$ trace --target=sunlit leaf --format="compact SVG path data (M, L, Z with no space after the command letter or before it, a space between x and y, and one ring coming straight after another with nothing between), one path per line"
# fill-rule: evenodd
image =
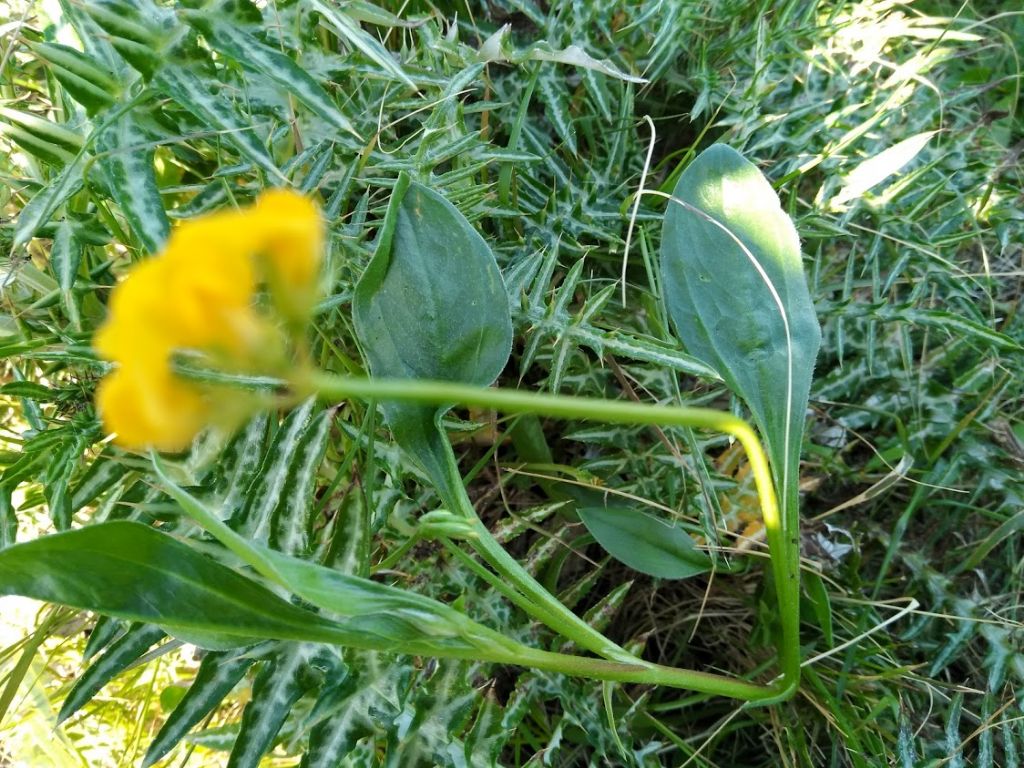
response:
M845 177L843 186L828 204L834 210L840 210L848 203L861 197L873 187L899 171L915 159L937 132L933 131L926 131L910 137L864 160Z
M688 351L712 367L750 408L767 444L778 487L791 503L796 487L805 413L815 361L821 335L803 271L798 234L771 186L756 167L731 148L717 143L699 155L680 176L665 215L662 240L661 273L668 314Z

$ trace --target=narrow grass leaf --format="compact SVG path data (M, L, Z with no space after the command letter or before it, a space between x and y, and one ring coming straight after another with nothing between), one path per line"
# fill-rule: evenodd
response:
M824 581L819 574L809 571L804 573L802 580L802 584L805 590L815 618L824 635L825 643L830 647L834 645L833 622L831 603Z
M914 736L912 728L906 713L901 707L900 711L897 741L897 751L900 762L900 768L918 768L919 764L914 741Z
M964 693L957 691L954 695L947 714L945 729L945 764L950 768L965 768L965 764L960 733L960 722L963 706Z
M85 142L81 135L57 123L38 116L33 113L0 106L0 120L11 126L19 127L42 145L52 146L54 153L59 152L62 158L73 157L82 150Z
M133 0L129 3L122 0L92 0L81 4L86 14L107 33L106 37L110 44L125 61L149 79L167 58L161 55L165 44L174 34L178 25L172 12L167 9L162 9L145 0Z

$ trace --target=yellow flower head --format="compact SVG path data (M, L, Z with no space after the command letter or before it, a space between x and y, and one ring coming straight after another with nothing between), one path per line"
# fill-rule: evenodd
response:
M264 191L254 206L242 210L218 213L181 223L170 236L164 252L135 266L111 294L108 319L97 333L93 344L100 356L118 364L118 368L101 382L97 392L97 406L107 430L116 434L116 442L128 448L184 449L209 420L212 408L207 391L173 373L171 366L174 351L184 348L199 349L226 364L244 370L267 358L267 340L275 338L272 327L253 305L258 285L266 283L278 312L292 325L305 321L315 300L325 231L317 207L305 197L286 190Z

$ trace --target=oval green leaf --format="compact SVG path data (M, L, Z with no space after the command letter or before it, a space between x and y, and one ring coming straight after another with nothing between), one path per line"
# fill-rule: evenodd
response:
M509 359L512 339L511 312L502 278L491 249L463 215L440 194L403 178L396 185L374 256L356 288L353 308L356 331L366 354L372 374L377 377L446 380L487 386L495 380ZM437 422L445 409L388 402L382 407L397 442L415 459L443 494L454 481L446 454L450 450Z
M782 210L777 195L758 168L733 149L719 143L702 152L680 176L665 215L660 265L667 307L673 324L689 352L716 370L735 393L747 403L766 441L779 488L789 501L794 498L803 425L815 359L821 335L803 271L798 235L788 215Z
M707 555L697 549L693 539L680 527L642 512L622 507L585 507L577 511L588 530L605 550L619 561L639 572L665 579L683 579L708 571L712 564Z

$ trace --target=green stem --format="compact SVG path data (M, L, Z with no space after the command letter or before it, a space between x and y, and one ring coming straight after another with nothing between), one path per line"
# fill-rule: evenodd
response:
M520 605L536 618L554 629L581 648L591 651L605 658L626 663L636 663L640 660L596 630L567 608L547 590L535 580L533 576L501 546L473 511L472 523L476 536L468 540L482 557L505 579L516 586L531 603Z
M746 693L728 692L716 682L710 688L669 682L668 674L704 675L697 672L664 668L658 680L650 680L753 701L780 700L791 696L799 680L799 561L796 494L787 491L785 520L780 511L767 458L754 430L747 422L729 413L705 408L666 406L489 388L438 381L353 378L311 372L299 388L305 392L316 392L329 399L391 400L428 405L460 404L496 410L507 413L534 413L558 418L583 419L614 423L703 428L731 435L743 445L759 497L771 558L771 569L777 595L782 637L779 650L781 674L767 694L764 687L748 683ZM529 580L516 584L535 601L559 602L537 584L546 597L531 595L533 579L484 529L487 555L494 557L512 578L526 574ZM582 624L581 620L558 603L563 611ZM595 650L589 637L585 647Z
M565 606L536 580L522 565L505 550L479 518L467 493L454 455L446 442L445 460L447 477L437 490L450 510L460 515L472 529L472 535L465 539L483 560L488 563L507 584L516 587L523 597L512 601L529 615L557 631L580 647L605 658L634 664L641 661L593 628Z
M534 649L526 649L512 658L504 659L504 662L569 675L618 682L672 686L746 701L759 702L775 698L778 689L735 678L692 670L680 669L649 663L634 664L562 654Z

